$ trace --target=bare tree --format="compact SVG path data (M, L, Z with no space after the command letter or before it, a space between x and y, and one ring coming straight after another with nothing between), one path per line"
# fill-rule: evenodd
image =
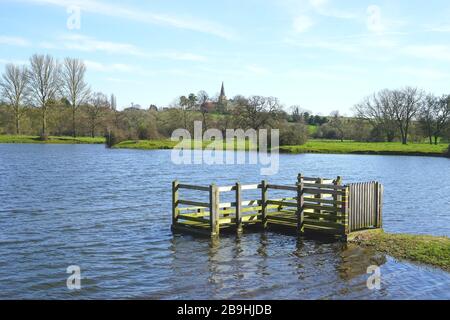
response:
M234 111L234 115L237 123L244 128L251 128L257 130L271 125L271 121L276 120L281 107L278 99L274 97L252 96L248 98L238 96L233 99L237 102L237 106Z
M20 121L24 113L23 103L28 93L29 75L28 69L24 66L20 67L13 64L7 64L5 67L5 72L0 80L0 87L2 96L6 99L6 103L12 107L14 115L15 129L16 134L20 134Z
M419 122L422 128L427 135L429 139L429 144L433 144L433 140L434 123L435 119L434 115L434 111L440 100L435 96L430 94L425 97L425 100L420 111L419 118Z
M402 144L407 144L409 131L412 121L416 116L421 108L423 101L424 96L424 92L417 88L407 87L401 90L393 90L391 93L391 100L389 104L390 111L394 116L398 127L400 131L402 140Z
M291 113L291 118L293 122L300 122L303 120L303 116L306 111L302 111L304 110L298 105L295 105L290 107Z
M42 127L41 136L42 140L47 138L47 114L50 102L56 98L60 85L60 68L58 62L54 60L54 58L48 55L35 55L30 58L30 63L31 67L30 72L30 88L32 93L31 97L33 102L36 106L41 108Z
M107 96L105 94L98 92L92 94L87 105L87 112L90 130L91 131L91 135L94 139L97 127L101 122L101 118L106 112L110 106Z
M446 133L447 132L445 131L450 132L450 95L444 95L440 100L439 107L436 113L436 129L434 135L435 140L435 144L439 143L438 142L438 137L445 137Z
M443 135L445 129L450 122L450 96L443 96L441 99L429 93L424 100L424 102L420 111L419 121L422 127L426 133L429 139L429 143L433 145L433 137L434 139L434 144L438 144L439 137Z
M331 116L331 119L329 123L330 127L334 128L338 134L339 139L343 142L345 137L346 124L345 123L344 119L345 118L340 115L339 111L333 111L330 116Z
M193 95L192 92L188 97L184 96L180 96L178 104L177 106L179 110L181 110L183 120L184 128L189 130L188 125L190 119L189 114L190 116L190 111L194 111L197 102L197 98L194 93Z
M76 137L76 112L80 105L86 102L89 96L90 90L87 84L84 79L86 71L86 66L82 60L69 58L65 58L63 66L62 77L62 85L63 93L69 102L72 110L72 131L73 137Z
M117 108L117 100L115 95L113 94L111 94L110 101L110 105L111 109L113 112L114 120L113 120L115 128L119 128L120 121L121 115L120 111Z
M197 99L199 107L200 112L202 116L203 130L207 130L208 128L208 112L209 114L208 102L209 98L208 93L202 90L203 91L199 91L197 95Z
M390 108L391 96L391 90L383 90L370 96L365 98L362 102L355 106L356 116L369 122L373 127L381 130L385 134L387 142L392 142L398 132L397 125L394 114Z

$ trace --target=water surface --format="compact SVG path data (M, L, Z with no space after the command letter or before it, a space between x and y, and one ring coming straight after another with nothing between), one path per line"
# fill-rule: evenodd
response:
M324 243L267 232L245 234L237 240L235 236L224 236L218 241L194 238L188 235L173 235L170 230L171 181L177 179L183 182L206 185L213 182L223 185L237 182L254 183L264 178L273 183L293 184L299 172L312 176L334 177L340 175L348 182L377 180L385 184L384 226L387 231L450 236L450 159L398 156L333 155L280 155L280 173L272 177L261 177L257 165L209 166L177 166L171 163L169 151L109 150L97 145L26 145L0 144L0 298L66 298L234 299L393 299L450 299L450 274L435 268L395 260L390 257L370 250L338 243ZM66 289L66 268L70 265L80 265L82 272L82 290L74 292ZM381 265L382 289L372 291L366 288L367 268L371 264ZM185 193L186 198L197 195Z

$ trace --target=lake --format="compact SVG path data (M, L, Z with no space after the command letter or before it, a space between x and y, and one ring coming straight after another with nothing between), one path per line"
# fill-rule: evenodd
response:
M450 299L450 273L434 268L402 261L370 250L340 243L326 243L269 232L245 234L238 239L233 235L224 235L217 241L196 238L188 235L173 235L170 230L171 216L171 181L177 179L186 183L207 185L213 182L224 186L235 182L256 183L263 179L279 184L294 184L299 172L309 176L334 177L340 174L346 182L379 180L385 187L383 222L386 231L450 236L450 159L439 158L398 156L334 155L307 154L303 155L280 155L280 173L271 177L260 177L258 165L237 165L217 166L172 164L169 151L109 150L99 145L68 145L0 144L0 298L89 299L93 298L186 299ZM71 291L66 288L66 268L71 265L81 266L81 291ZM381 265L381 290L369 290L366 285L368 265Z

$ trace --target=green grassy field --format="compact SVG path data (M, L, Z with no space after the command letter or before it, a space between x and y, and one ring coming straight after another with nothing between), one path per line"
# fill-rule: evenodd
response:
M342 142L334 140L309 140L306 144L297 146L281 146L279 149L281 153L326 153L349 154L392 154L425 155L443 155L449 145L445 144L432 145L424 143L411 143L403 146L400 142L394 142L390 143L384 142L364 142L346 141Z
M398 259L404 259L427 264L439 267L450 272L450 239L447 237L440 237L425 235L395 234L389 234L380 230L378 231L362 233L355 238L352 242L356 243L363 246L371 247L378 251L383 252Z
M89 137L78 137L76 138L64 136L49 136L48 140L44 141L40 140L38 136L18 135L0 135L0 143L37 143L60 144L100 144L105 143L105 139L102 137L97 137L93 138Z
M314 125L308 125L308 131L310 136L311 134L311 136L317 132L318 127Z

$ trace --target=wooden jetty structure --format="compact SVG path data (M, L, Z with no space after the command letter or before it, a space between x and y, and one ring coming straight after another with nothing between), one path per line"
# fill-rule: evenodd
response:
M249 185L236 184L231 186L218 186L214 184L203 186L185 184L173 180L172 189L172 231L177 232L186 232L216 237L223 231L234 231L240 233L246 228L255 227L266 229L279 229L298 234L325 235L345 239L353 233L364 230L382 228L382 220L383 186L377 182L355 183L343 185L341 177L330 179L306 177L299 173L295 185L279 185L271 184L264 180L257 184ZM183 190L193 190L200 193L207 193L208 202L202 202L183 198ZM247 200L245 194L250 190L259 194L257 199ZM286 197L271 198L271 190L286 193ZM233 198L234 202L221 202L221 197L224 193Z

